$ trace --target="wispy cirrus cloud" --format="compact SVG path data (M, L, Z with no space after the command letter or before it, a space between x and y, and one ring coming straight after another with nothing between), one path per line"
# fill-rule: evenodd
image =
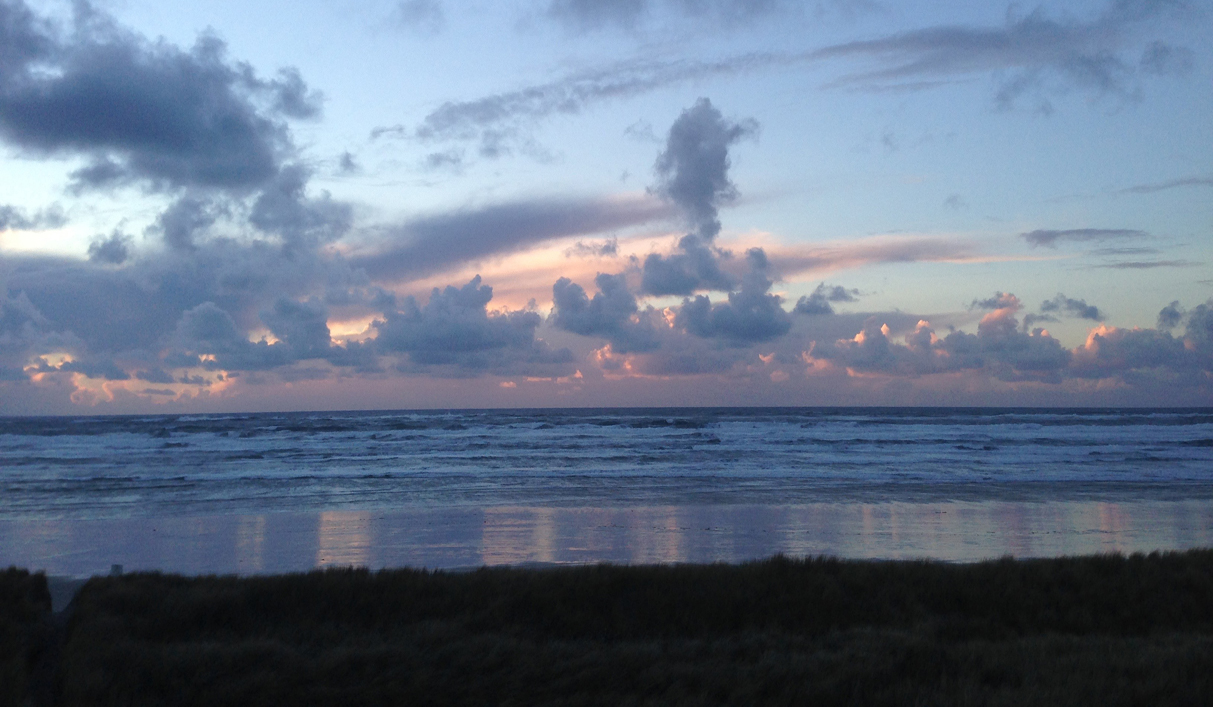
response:
M834 86L864 89L912 88L968 76L1009 74L998 81L996 103L1009 108L1023 94L1053 81L1066 88L1102 95L1132 96L1139 74L1183 73L1188 50L1155 39L1142 48L1138 37L1156 20L1173 20L1188 14L1187 3L1171 0L1115 0L1094 18L1052 17L1041 8L1017 17L1013 5L1003 26L937 26L823 48L808 55L814 59L854 59L871 63L872 69L849 73L832 82Z
M1151 235L1144 231L1135 229L1114 229L1083 228L1079 229L1039 229L1019 235L1032 246L1056 247L1059 242L1101 242L1109 240L1128 239L1149 239Z
M1127 261L1097 265L1092 267L1103 269L1139 270L1161 268L1177 268L1196 267L1203 263L1186 260L1156 260L1154 261Z
M371 138L398 137L426 142L476 142L480 156L491 159L526 150L535 127L554 114L577 114L603 101L626 99L674 85L790 67L866 64L867 68L844 72L825 86L875 92L924 90L985 75L996 82L995 104L1010 109L1024 95L1035 91L1043 108L1054 91L1083 93L1095 97L1113 95L1129 100L1137 95L1142 77L1185 73L1190 67L1189 50L1148 35L1159 24L1200 16L1179 0L1114 0L1093 17L1053 16L1041 9L1019 16L1012 7L1004 23L996 25L938 25L895 34L791 52L757 51L709 61L650 59L627 61L577 72L549 81L477 98L445 102L414 125L400 124L373 128ZM613 3L560 0L549 5L549 15L574 27L629 26L654 9L648 0ZM721 13L734 6L755 12L772 10L772 3L722 0L708 3L670 3L698 13Z
M1133 186L1117 190L1115 194L1149 194L1176 189L1192 187L1213 187L1213 177L1205 176L1192 176Z
M542 199L505 203L415 218L380 230L375 245L350 254L348 260L354 267L362 269L377 281L399 282L453 269L491 257L498 257L557 239L611 232L671 218L677 212L664 202L644 195L633 195L611 199Z

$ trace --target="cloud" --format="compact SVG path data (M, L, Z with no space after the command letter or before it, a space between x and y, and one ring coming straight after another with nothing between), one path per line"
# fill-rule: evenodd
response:
M1160 261L1128 261L1092 266L1105 269L1123 269L1138 270L1142 269L1196 267L1202 263L1185 260L1164 260Z
M1146 46L1140 59L1127 56L1139 35L1157 21L1186 16L1185 4L1166 0L1117 0L1093 19L1050 19L1041 9L1023 17L1010 14L1004 26L935 26L879 38L844 43L800 52L752 52L707 62L634 60L572 73L556 80L467 100L450 100L429 113L416 127L400 124L376 127L371 132L372 139L391 136L428 142L478 142L480 155L490 160L519 150L540 153L528 133L536 124L555 114L576 114L599 102L629 98L674 85L791 66L861 60L877 66L871 70L848 73L828 85L874 91L927 89L984 73L999 81L996 102L1008 108L1028 91L1041 91L1043 108L1051 110L1044 98L1050 79L1060 91L1080 90L1097 96L1113 94L1128 99L1137 94L1137 72L1154 76L1163 65L1170 74L1183 65L1187 50L1155 40ZM651 0L596 2L589 0L556 0L548 5L549 16L575 30L634 26L658 4ZM786 4L769 0L670 0L659 4L693 17L716 16L735 26L738 17L764 15ZM846 1L820 4L852 13L873 3Z
M260 318L269 328L276 340L272 343L264 339L254 342L247 338L230 315L212 302L206 302L185 312L175 328L173 342L177 348L172 354L170 363L183 367L201 366L210 370L259 371L287 366L302 361L323 359L337 366L358 366L365 369L373 369L373 354L369 347L356 343L348 343L344 346L333 345L327 321L329 312L323 303L313 298L303 302L280 297L272 307L260 313Z
M1172 302L1160 311L1157 320L1157 328L1161 330L1171 330L1177 327L1183 319L1185 313L1178 300Z
M41 230L58 228L66 224L67 220L61 208L55 205L29 215L23 210L11 205L0 205L0 232L11 230Z
M1188 51L1156 40L1148 45L1140 59L1128 58L1136 36L1157 20L1172 20L1185 15L1185 4L1168 0L1114 0L1098 15L1085 21L1071 17L1050 18L1042 8L1021 16L1011 10L1004 26L988 27L958 25L929 27L870 40L855 41L823 48L809 54L812 59L864 59L876 65L871 70L849 73L832 85L872 90L899 88L914 90L978 74L1001 76L995 99L1003 107L1010 107L1027 91L1045 89L1051 80L1064 90L1078 90L1097 95L1113 94L1128 98L1134 94L1137 65L1148 73L1181 71Z
M565 251L565 257L613 257L618 255L619 249L618 239L613 237L599 242L587 242L579 241Z
M551 0L546 11L547 16L572 31L584 32L610 28L633 29L650 17L664 10L686 19L710 19L727 26L782 12L800 10L800 4L776 0L617 0L606 2L599 0ZM831 3L835 5L855 6L865 3Z
M1021 237L1034 247L1039 246L1055 247L1059 241L1075 241L1079 242L1094 241L1099 242L1116 239L1145 239L1150 237L1148 233L1140 230L1130 229L1106 229L1085 228L1081 229L1056 230L1040 229L1020 234Z
M791 318L781 307L781 297L768 293L772 283L768 276L769 264L763 250L755 248L746 253L752 269L743 279L739 291L729 293L727 303L712 304L707 296L701 295L684 301L675 318L675 324L700 337L724 339L739 344L767 341L785 335L791 328Z
M513 202L419 218L383 229L381 247L352 255L349 260L354 267L363 269L375 280L400 281L486 258L519 250L553 239L599 233L635 226L670 217L674 212L670 207L654 199L641 197L625 197L613 199L555 199Z
M479 142L479 154L489 159L511 153L510 146L525 147L532 143L526 132L537 123L555 114L575 114L600 101L633 97L667 86L717 76L731 75L798 62L793 55L765 52L756 52L711 62L683 61L630 61L572 74L554 81L470 100L446 102L424 117L420 124L412 128L403 125L381 126L370 131L372 139L388 136L416 139L425 143L448 141Z
M308 197L305 192L311 171L300 165L288 165L267 185L254 202L249 217L249 222L264 232L276 234L283 239L288 251L312 248L335 241L347 233L353 225L353 210L349 204L333 200L326 191L315 197Z
M117 265L126 261L130 254L131 237L116 230L110 236L98 239L91 243L88 249L88 258L91 262Z
M1116 194L1148 194L1172 189L1192 187L1208 187L1213 186L1213 177L1199 176L1192 176L1160 182L1138 185L1118 190Z
M90 165L73 173L78 189L102 187L136 181L158 188L202 187L235 190L252 189L275 178L281 161L294 150L283 118L308 118L318 115L320 99L293 69L283 69L275 79L260 79L247 64L232 64L226 59L223 41L204 34L189 51L161 41L152 42L118 26L110 18L84 2L75 4L72 29L64 34L18 0L0 2L0 44L6 47L0 62L0 138L33 155L79 155L90 159Z
M1011 381L1028 380L1059 382L1072 354L1059 341L1042 332L1023 333L1015 315L1023 306L1013 294L998 293L992 298L974 302L978 308L994 308L980 320L976 335L957 330L940 339L927 321L920 321L913 332L905 336L903 345L890 340L890 329L873 318L854 339L814 345L810 352L813 357L844 365L851 370L902 375L917 375L966 370L982 370L998 379Z
M729 148L738 141L757 132L757 123L751 120L730 122L705 98L701 98L677 118L669 130L665 149L658 157L655 167L658 180L652 191L673 203L679 208L692 231L679 241L679 253L669 256L650 254L644 261L642 286L645 293L657 295L687 295L701 288L731 290L732 280L719 266L718 259L725 254L713 245L721 227L717 208L737 198L737 189L728 176L730 165Z
M736 199L737 189L728 176L730 146L743 138L755 135L758 129L757 122L751 119L735 123L726 120L707 98L700 98L692 107L685 110L672 125L668 134L665 149L658 157L655 169L659 180L653 191L677 204L685 213L695 233L702 241L709 242L719 233L718 206Z
M1005 381L1057 385L1069 380L1115 380L1122 385L1155 388L1161 383L1208 390L1208 376L1213 373L1213 301L1195 307L1185 315L1177 301L1160 311L1160 329L1126 329L1101 325L1091 330L1084 344L1070 351L1042 330L1021 331L1016 316L1023 306L1013 294L997 293L993 298L974 301L979 308L996 307L981 319L976 335L956 330L941 338L924 319L899 342L894 340L889 326L879 324L884 315L872 315L855 338L813 343L809 358L844 366L850 371L902 377L917 377L950 372L971 371ZM1162 330L1173 328L1186 318L1187 329L1181 338Z
M396 4L394 12L394 19L401 26L428 35L436 34L444 28L446 20L442 4L436 0L402 0Z
M553 310L549 321L559 329L586 336L606 338L616 352L623 353L650 351L659 347L658 331L667 327L664 318L650 307L641 312L636 297L629 291L626 276L601 273L594 279L599 290L591 300L581 286L563 277L553 285Z
M1096 306L1088 304L1083 300L1069 298L1059 292L1053 299L1042 303L1040 311L1044 313L1064 313L1075 317L1097 321L1103 320L1104 316Z
M543 320L537 312L523 310L490 312L486 308L492 297L492 288L482 284L478 275L461 288L449 286L442 290L434 288L428 302L421 307L412 296L406 299L401 310L387 313L384 320L376 321L374 326L378 333L374 345L377 352L383 354L406 353L410 363L417 367L444 366L458 371L566 375L572 372L573 355L566 349L553 349L535 338L535 331Z
M1054 322L1059 321L1056 315L1062 314L1074 317L1096 321L1101 321L1106 317L1096 306L1087 304L1084 300L1069 298L1059 292L1053 299L1043 302L1039 310L1039 314L1028 314L1023 317L1023 331L1028 331L1035 324L1039 322Z
M1173 46L1161 41L1154 41L1143 51L1140 61L1140 68L1147 73L1158 75L1185 75L1191 72L1195 65L1193 52L1187 48Z
M847 289L841 286L826 287L825 283L820 283L810 295L802 296L796 303L793 310L794 314L815 315L833 315L834 311L830 302L855 302L860 292L856 289Z

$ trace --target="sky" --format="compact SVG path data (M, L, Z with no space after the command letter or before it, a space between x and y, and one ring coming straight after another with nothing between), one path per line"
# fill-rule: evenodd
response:
M776 405L1189 406L1213 402L1213 1L1147 0L1036 3L852 0L483 0L161 2L0 0L0 414L112 414L282 410L622 406Z

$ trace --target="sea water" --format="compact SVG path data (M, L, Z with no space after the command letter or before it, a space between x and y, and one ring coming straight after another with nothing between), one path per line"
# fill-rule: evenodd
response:
M720 409L611 409L348 412L96 417L0 418L0 565L17 564L64 574L88 574L115 564L189 572L267 572L335 565L458 567L505 563L738 561L783 553L965 560L1007 554L1026 556L1213 546L1213 410L971 409Z

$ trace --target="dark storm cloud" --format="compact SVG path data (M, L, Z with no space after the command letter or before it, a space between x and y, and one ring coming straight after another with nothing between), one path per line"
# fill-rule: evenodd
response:
M743 345L777 338L788 332L791 327L791 318L781 307L781 297L768 293L773 281L767 276L769 265L766 257L761 249L752 249L746 253L751 269L742 279L740 290L728 293L728 302L712 305L708 297L701 295L685 301L677 313L675 324L701 338L719 338Z
M522 310L497 313L488 311L487 307L492 298L492 288L481 284L481 278L477 276L461 288L449 286L442 290L434 288L427 303L421 307L413 297L406 298L400 311L386 313L385 319L374 323L378 333L373 345L380 354L407 354L409 362L416 367L443 366L467 372L492 372L571 373L572 355L567 349L553 350L534 336L543 319L537 312Z
M757 132L757 123L751 120L730 122L704 97L677 118L668 132L665 149L658 157L655 167L658 181L651 191L667 199L678 207L692 231L681 239L676 253L668 256L654 253L647 256L643 266L642 288L645 293L655 295L688 295L701 288L727 290L732 289L733 279L721 269L719 259L728 255L714 246L714 240L721 228L717 209L737 198L737 189L728 176L730 165L729 148L738 141Z
M843 76L834 85L881 89L904 87L912 89L975 74L1001 75L996 99L1000 105L1010 106L1025 92L1039 88L1048 80L1056 81L1066 88L1101 94L1133 95L1137 66L1149 73L1181 71L1188 50L1158 41L1151 42L1140 56L1131 55L1135 35L1149 29L1151 21L1184 17L1187 4L1168 0L1114 0L1097 16L1086 21L1070 17L1050 18L1042 8L1018 17L1012 9L1004 26L986 27L956 25L929 27L875 39L840 44L815 51L809 56L817 60L847 58L872 61L878 68Z
M672 216L675 210L653 199L603 200L569 200L516 202L419 218L385 230L382 240L387 244L372 252L355 254L350 260L355 267L364 269L373 279L402 280L438 271L491 256L517 251L552 239L597 233L635 226Z
M792 313L810 315L833 315L834 311L831 302L856 302L860 291L856 289L847 289L841 286L827 286L821 282L811 294L799 298Z
M259 79L248 65L228 62L222 41L205 35L188 51L161 41L153 42L119 27L108 17L84 2L76 3L71 31L63 32L37 16L21 0L0 0L0 119L0 138L33 155L82 155L92 163L73 174L79 189L139 181L157 188L198 187L246 190L273 180L283 158L293 150L288 129L279 117L306 118L319 114L319 96L309 90L296 70L284 69L275 79Z
M1081 242L1094 241L1099 242L1116 239L1141 239L1150 238L1149 234L1141 230L1129 229L1106 229L1084 228L1062 230L1040 229L1020 234L1023 239L1033 246L1040 246L1055 247L1058 242L1071 241Z
M11 205L0 205L0 232L11 230L40 230L58 228L66 224L67 220L61 208L56 205L41 210L29 215L26 211Z

